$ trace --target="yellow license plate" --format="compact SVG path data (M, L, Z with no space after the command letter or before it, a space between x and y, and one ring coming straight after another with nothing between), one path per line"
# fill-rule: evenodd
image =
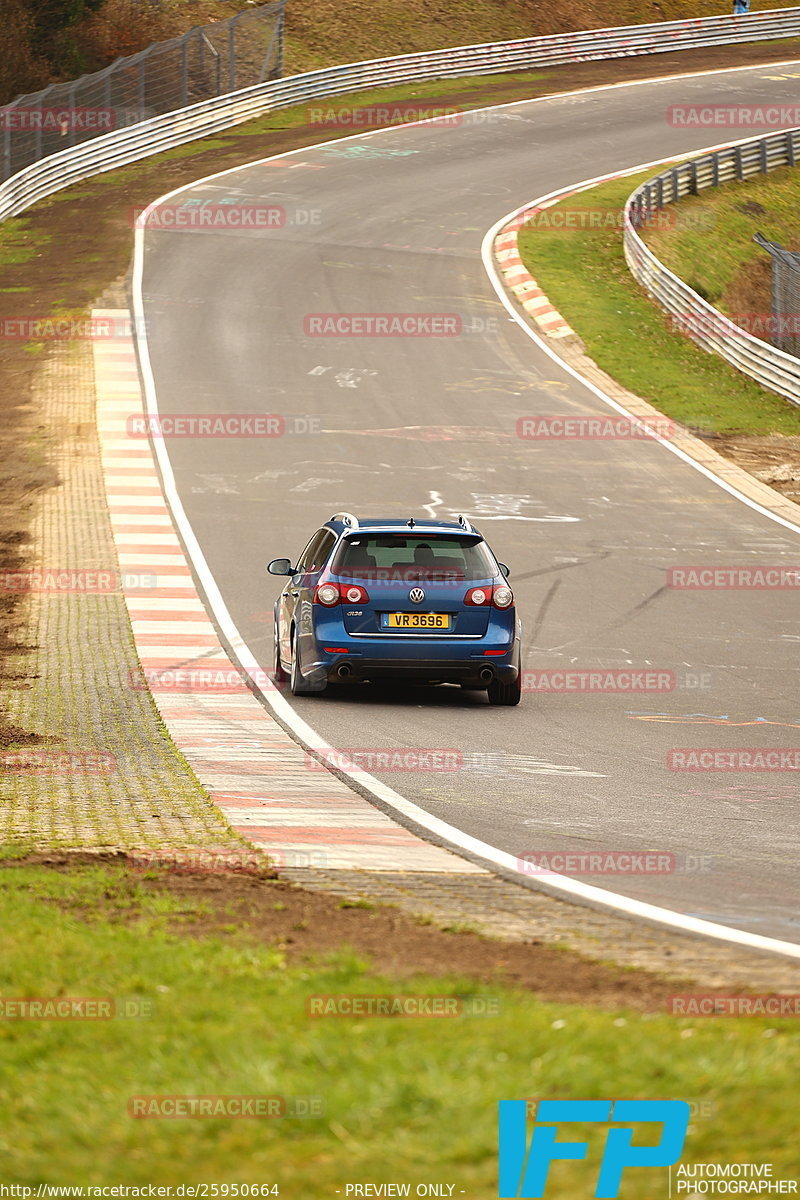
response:
M387 617L387 623L389 628L447 630L450 626L450 618L448 614L432 613L389 613Z

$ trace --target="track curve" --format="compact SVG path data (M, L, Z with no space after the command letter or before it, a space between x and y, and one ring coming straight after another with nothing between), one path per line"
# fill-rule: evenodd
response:
M665 767L673 746L796 747L796 600L787 592L675 592L663 587L666 567L689 564L797 565L800 538L744 505L655 444L616 442L531 445L514 436L519 415L602 412L601 401L528 341L497 300L480 262L481 237L505 212L546 191L663 155L701 148L709 134L669 128L664 117L669 104L792 101L798 85L774 65L613 87L488 110L454 128L417 125L293 153L182 189L183 199L276 201L303 222L263 234L146 233L142 296L153 375L161 412L272 412L321 416L324 433L266 441L173 441L167 448L182 504L230 613L265 670L270 666L272 585L262 573L267 558L296 553L316 525L339 507L366 514L467 511L509 564L526 625L525 665L529 668L652 666L675 670L684 686L662 695L528 695L518 710L490 710L481 698L449 688L394 695L367 689L294 702L296 711L331 744L346 747L453 747L464 756L460 772L383 777L423 809L512 855L533 851L662 850L677 855L678 873L592 878L599 887L731 926L798 943L796 787L789 776L676 775ZM329 339L305 335L307 313L336 312L457 312L474 332L452 339Z

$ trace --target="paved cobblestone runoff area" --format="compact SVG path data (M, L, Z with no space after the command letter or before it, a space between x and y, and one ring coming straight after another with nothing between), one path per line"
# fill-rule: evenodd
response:
M138 667L108 514L96 427L91 345L74 341L51 346L40 374L35 400L61 484L42 495L33 532L36 568L25 575L4 580L4 586L28 590L27 641L32 649L19 659L25 683L1 696L13 723L28 736L0 752L0 841L29 842L33 847L98 849L194 848L230 850L244 846L169 740L148 691L131 689Z

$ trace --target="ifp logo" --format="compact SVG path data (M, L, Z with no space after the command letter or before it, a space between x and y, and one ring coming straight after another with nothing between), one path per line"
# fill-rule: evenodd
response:
M527 1143L527 1102L523 1100L499 1101L499 1197L503 1200L514 1198L540 1198L544 1196L551 1163L560 1160L580 1160L586 1157L588 1142L556 1140L559 1127L565 1122L612 1123L606 1134L605 1145L594 1196L603 1200L618 1196L624 1170L628 1167L667 1167L678 1161L682 1152L690 1115L690 1104L676 1100L565 1100L539 1101L531 1142ZM634 1131L630 1123L662 1124L661 1136L657 1144L633 1145Z

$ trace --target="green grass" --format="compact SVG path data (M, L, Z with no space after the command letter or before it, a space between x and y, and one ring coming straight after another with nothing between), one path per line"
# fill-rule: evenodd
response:
M348 1181L448 1181L472 1197L496 1196L496 1101L529 1096L682 1098L713 1106L714 1118L698 1117L689 1133L684 1160L771 1160L777 1173L790 1171L796 1130L794 1106L800 1049L784 1020L683 1020L542 1003L531 995L457 979L376 977L353 953L339 948L321 963L289 967L282 952L239 933L223 939L192 939L168 930L196 910L188 899L149 893L137 877L98 864L60 872L26 865L0 871L0 920L4 933L0 994L5 997L114 996L150 1006L150 1016L85 1022L0 1020L0 1059L7 1084L0 1105L0 1150L4 1183L278 1182L285 1196L325 1197ZM443 1019L311 1019L305 1001L315 993L376 992L494 995L501 999L499 1016ZM279 1095L323 1098L325 1117L273 1120L134 1120L126 1114L129 1096L155 1094ZM563 1200L589 1194L599 1146L589 1162L555 1170L547 1197ZM636 1181L636 1200L665 1196L665 1172L647 1171Z
M644 238L662 261L714 305L730 312L736 296L754 268L767 272L769 257L752 239L755 232L792 250L800 249L800 222L797 215L800 202L800 172L789 167L760 178L726 184L681 201L674 211L684 218L674 227L647 230Z
M23 217L19 217L11 221L7 221L0 225L0 267L22 265L40 253L50 240L50 236L41 232L33 233L30 227L30 220Z
M674 419L694 429L723 434L800 434L800 411L762 389L716 356L707 354L688 339L672 331L667 315L637 286L624 261L620 222L599 230L538 228L524 230L519 237L522 258L549 298L583 340L591 357L614 379ZM652 176L653 172L614 180L561 202L558 208L590 209L611 216L620 213L625 200L639 181Z

